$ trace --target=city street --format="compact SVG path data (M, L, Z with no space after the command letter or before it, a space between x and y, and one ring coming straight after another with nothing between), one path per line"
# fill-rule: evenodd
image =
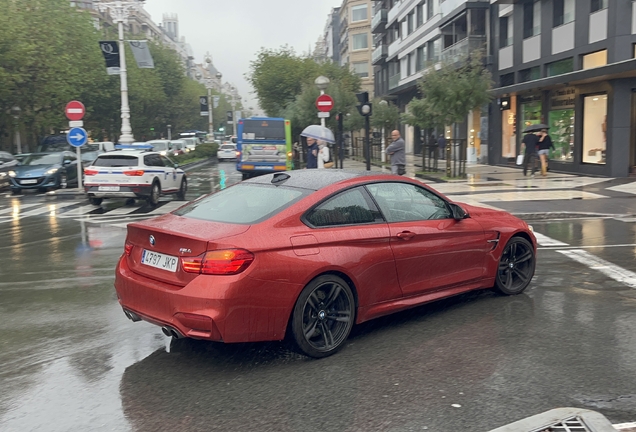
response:
M166 213L183 203L166 199L154 210L140 202L106 201L102 210L80 198L55 200L43 195L13 196L0 196L1 277L0 396L0 431L134 430L139 431L179 430L350 431L486 431L556 407L574 406L599 411L615 423L636 421L636 219L619 216L532 220L540 245L535 279L523 295L505 298L488 291L470 293L356 326L345 349L334 356L316 361L296 354L285 342L229 345L189 340L169 341L157 326L128 320L119 307L113 287L114 267L122 252L126 223ZM190 181L188 200L241 180L232 162L205 166L188 173ZM469 196L486 204L521 209L527 201L492 202L493 193ZM440 189L456 189L458 196L468 196L459 185L440 185ZM562 212L582 201L561 200ZM608 210L625 196L604 199Z

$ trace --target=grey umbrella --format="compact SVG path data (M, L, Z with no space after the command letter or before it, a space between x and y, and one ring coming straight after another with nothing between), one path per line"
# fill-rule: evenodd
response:
M541 124L532 124L527 126L523 131L523 133L528 133L535 132L539 131L543 129L547 129L551 128L548 125L539 123Z
M302 130L301 136L309 137L312 138L330 143L335 143L334 135L332 131L329 129L320 125L311 125Z

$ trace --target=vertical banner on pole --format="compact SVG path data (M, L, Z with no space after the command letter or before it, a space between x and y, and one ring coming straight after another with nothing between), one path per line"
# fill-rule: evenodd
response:
M208 102L208 96L206 95L204 96L200 96L200 115L203 116L208 116L209 114L208 109L209 111Z
M99 44L106 63L107 73L109 75L120 75L120 60L119 49L117 41L100 41Z

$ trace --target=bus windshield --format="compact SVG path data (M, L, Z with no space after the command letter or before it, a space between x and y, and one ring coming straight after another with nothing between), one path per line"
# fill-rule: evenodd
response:
M261 119L258 120L254 119L243 119L242 136L242 140L261 140L282 141L286 141L286 133L284 121L269 120Z

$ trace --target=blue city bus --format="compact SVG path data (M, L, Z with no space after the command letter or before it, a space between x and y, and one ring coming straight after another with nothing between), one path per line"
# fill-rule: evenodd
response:
M290 121L283 118L257 117L253 117L238 120L237 137L237 170L241 172L244 179L263 174L293 169L292 158L291 126Z

